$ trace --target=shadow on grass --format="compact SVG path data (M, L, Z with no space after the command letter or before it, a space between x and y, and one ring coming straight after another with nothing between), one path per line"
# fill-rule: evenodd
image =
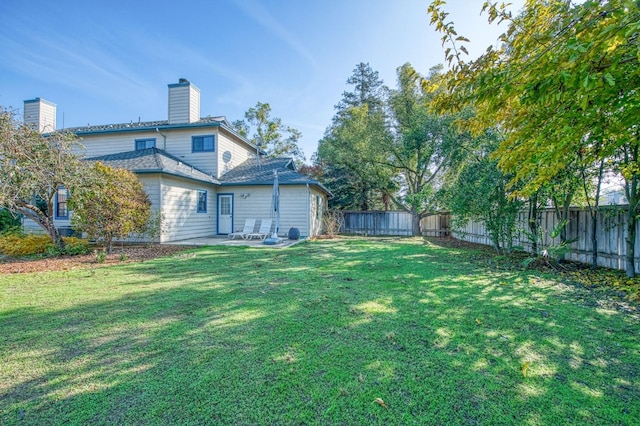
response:
M483 424L634 423L640 418L638 321L600 305L592 293L543 279L532 273L479 270L458 250L425 246L415 238L387 241L353 239L340 242L307 243L284 251L240 249L213 247L141 264L65 273L65 286L54 287L33 277L1 284L0 290L16 287L32 291L35 303L7 301L0 316L3 370L0 379L0 423L107 423L164 424L181 423L292 424L311 423L378 424ZM386 408L373 402L377 397L385 401ZM51 304L41 300L44 294L51 295Z

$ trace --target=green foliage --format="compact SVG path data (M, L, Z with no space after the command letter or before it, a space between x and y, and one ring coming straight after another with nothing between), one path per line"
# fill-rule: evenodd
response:
M0 234L5 232L10 231L21 226L21 222L19 218L15 214L8 210L0 208Z
M103 263L106 261L107 257L107 251L105 250L96 250L94 251L95 261L97 263Z
M20 257L36 255L57 256L62 254L67 255L80 255L88 253L88 244L87 240L71 237L63 237L65 249L61 250L53 243L48 235L40 234L29 234L25 235L19 232L8 232L0 235L0 253L12 257Z
M305 161L304 153L298 145L298 142L302 136L301 132L294 128L284 125L279 117L271 117L271 107L269 103L257 102L255 107L251 107L245 114L245 120L236 120L232 124L237 132L250 140L255 144L270 157L293 157L297 162L301 163Z
M556 241L567 225L567 221L562 221L549 231L544 231L542 227L537 228L538 232L534 234L528 230L522 229L521 231L532 244L532 246L536 248L536 252L532 253L530 257L522 261L523 266L527 267L536 260L541 259L548 264L556 269L560 266L558 261L563 260L566 254L570 252L570 244L578 240L577 239Z
M493 243L494 248L497 252L510 251L514 233L516 218L522 204L517 198L512 198L506 188L510 177L498 169L496 161L491 159L490 155L499 143L500 139L497 131L487 131L483 136L470 139L464 147L464 155L456 165L448 170L444 179L444 187L438 194L445 207L452 213L453 228L464 228L469 221L479 221L485 225Z
M458 145L468 136L453 126L454 116L433 113L428 106L434 96L422 89L417 72L408 63L398 68L398 88L393 90L386 89L376 73L366 64L359 64L347 83L355 86L353 92L344 92L342 101L336 106L337 111L332 124L319 144L318 159L323 171L323 182L336 195L332 207L367 210L381 207L388 211L392 204L411 213L413 217L413 230L416 236L419 232L419 221L426 214L437 210L435 194L440 184L439 179L444 171L456 161ZM439 67L431 70L428 79L435 83L440 79Z
M394 198L395 203L412 214L414 218L414 235L418 234L418 220L427 214L438 210L437 200L434 195L441 185L441 176L459 160L459 148L468 142L470 135L454 125L455 115L436 113L431 107L433 94L424 90L421 84L422 79L409 63L398 68L398 88L390 91L388 102L390 120L394 128L394 136L387 145L380 147L387 159L386 165L392 169L401 183L399 192ZM441 78L441 67L436 67L431 69L426 81L433 85L438 85Z
M87 239L83 239L75 237L62 237L65 242L65 248L63 254L70 255L83 255L89 253L89 244Z
M173 424L266 424L407 425L635 424L640 416L638 372L640 368L640 329L633 304L622 304L603 288L612 284L617 291L630 283L611 271L576 271L568 275L521 269L485 251L443 247L421 238L347 239L301 243L285 250L239 248L224 246L202 248L168 258L110 266L37 274L0 274L2 353L0 424Z
M88 238L105 242L107 252L111 252L113 240L127 238L130 234L146 232L151 213L151 203L141 183L133 173L123 169L115 169L97 162L86 176L86 185L75 193L70 202L70 206L73 210L72 225L76 230L87 233Z
M506 5L485 1L483 8L491 22L507 21L509 29L500 37L501 45L498 49L491 48L477 60L464 62L460 46L468 40L459 37L443 9L444 1L436 0L429 7L433 24L443 35L443 42L449 45L445 55L452 67L448 75L448 90L439 97L439 106L447 110L472 105L478 112L468 125L478 133L489 127L498 126L505 132L505 138L494 154L502 170L513 175L510 184L526 197L536 192L567 170L593 168L607 159L614 159L612 170L624 177L632 213L627 232L627 274L634 275L635 218L640 199L640 169L634 166L639 162L638 147L640 143L637 121L640 110L640 58L638 54L640 23L640 8L635 0L588 1L583 2L531 0L527 2L520 15L513 17Z
M54 223L54 202L56 193L62 186L72 193L82 184L87 167L78 153L82 148L74 134L55 132L44 135L27 126L16 118L15 112L0 107L0 205L14 213L21 214L33 221L44 230L59 250L63 250L64 242L58 232Z
M388 140L391 136L386 126L386 119L382 111L370 111L368 104L358 106L352 106L336 115L333 126L326 132L318 147L318 156L325 172L325 178L324 182L331 191L338 195L343 202L341 206L336 206L337 200L332 201L334 207L368 210L381 205L384 194L389 194L394 187L391 171L383 166L384 156L379 147L388 144Z
M387 145L392 136L386 125L387 119L384 109L384 100L383 95L386 90L377 72L371 69L369 64L359 63L346 83L353 87L351 91L345 91L338 105L330 127L326 131L323 139L319 141L316 163L323 171L322 181L335 196L329 201L332 208L361 210L382 208L390 209L389 194L395 191L396 184L393 180L393 173L381 165L385 158L378 147Z

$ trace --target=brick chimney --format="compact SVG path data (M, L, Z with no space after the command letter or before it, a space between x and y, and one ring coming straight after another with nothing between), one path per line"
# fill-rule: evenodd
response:
M177 124L192 123L200 120L200 90L187 79L181 78L178 83L168 85L168 118L169 124Z
M40 98L36 98L34 99L24 101L24 123L29 126L37 130L41 133L56 131L56 104L53 103Z

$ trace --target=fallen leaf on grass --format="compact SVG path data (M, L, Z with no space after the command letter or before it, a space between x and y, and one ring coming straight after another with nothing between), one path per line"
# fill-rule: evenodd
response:
M484 322L481 319L477 318L476 317L475 322L478 325L480 325Z
M375 398L373 402L376 403L381 406L387 409L388 409L388 407L386 403L380 398Z
M521 371L524 377L528 377L528 369L530 365L530 362L528 361L521 366Z

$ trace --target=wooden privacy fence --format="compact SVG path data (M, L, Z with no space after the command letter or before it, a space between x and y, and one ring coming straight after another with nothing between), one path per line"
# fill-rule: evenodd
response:
M412 236L412 218L411 214L405 211L342 211L343 221L340 231L342 233L364 235ZM423 218L420 225L423 235L428 236L444 236L449 235L450 214L446 213L433 215Z
M597 262L599 266L615 269L625 269L627 222L626 214L627 206L606 206L599 209L597 220L597 234L598 253ZM567 225L567 241L576 240L569 245L568 260L590 264L592 260L592 250L593 246L591 235L592 219L588 209L574 208L570 210L569 221ZM465 241L487 245L493 244L483 223L475 222L469 222L465 228L452 230L452 235L456 238ZM540 223L542 230L542 240L539 244L539 249L560 243L559 238L552 239L550 233L559 224L552 209L546 209L541 212ZM528 251L532 251L531 242L522 231L516 233L513 245L522 247ZM520 230L524 229L528 230L527 221L527 211L521 211L518 216L516 228ZM635 244L635 269L639 271L640 261L640 249L637 237ZM640 232L640 222L637 226L637 236Z
M625 270L627 225L626 206L606 206L600 208L597 218L598 265L604 267ZM411 215L404 211L344 211L341 233L364 235L385 235L408 236L412 235L412 224ZM568 241L575 240L570 244L567 259L588 264L592 262L591 215L587 209L571 208L569 216L569 221L566 228ZM484 223L471 222L461 229L450 229L450 216L447 212L429 216L421 220L422 234L426 236L445 236L450 234L460 240L486 245L493 245ZM542 231L542 239L539 243L539 250L560 243L559 237L552 239L550 233L559 224L552 209L543 209L540 215L540 227ZM522 230L527 230L527 211L521 211L518 215L513 245L522 247L528 251L532 250L531 242ZM637 225L635 248L636 255L635 262L636 271L640 271L640 221Z
M403 236L408 236L412 235L412 225L411 214L404 211L343 211L343 221L340 233L363 235L380 235Z

